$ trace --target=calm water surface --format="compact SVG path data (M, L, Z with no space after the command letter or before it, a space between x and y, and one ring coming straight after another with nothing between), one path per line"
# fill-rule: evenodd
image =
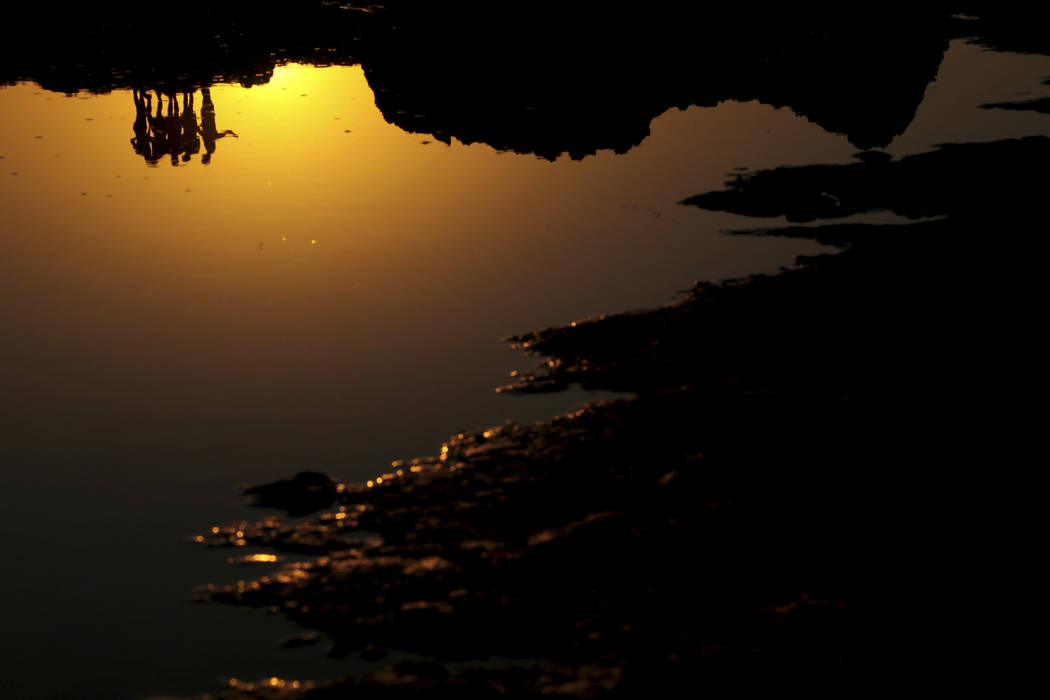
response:
M187 602L193 585L239 578L224 562L229 554L186 546L184 537L215 522L260 515L243 507L235 486L317 469L348 479L366 479L394 459L434 453L445 436L509 420L536 421L586 400L582 392L530 397L496 395L510 370L529 364L499 338L595 314L662 304L692 281L772 271L820 248L808 242L723 236L720 230L756 226L760 222L676 205L684 197L718 188L733 169L850 160L857 148L786 110L748 102L668 112L652 122L650 138L630 152L554 162L405 132L383 120L360 68L286 65L264 87L213 86L209 94L219 134L208 164L201 163L207 144L187 161L150 163L132 147L136 109L132 93L63 96L26 83L0 89L0 392L0 523L8 545L0 569L4 605L0 663L10 697L127 697L208 690L219 676L329 678L355 671L355 662L326 659L322 647L280 652L279 641L297 630L280 618ZM932 144L1050 133L1047 116L975 107L983 102L1046 94L1050 59L992 53L956 41L909 130L886 150L897 156L927 150ZM197 91L192 109L203 117L205 96Z

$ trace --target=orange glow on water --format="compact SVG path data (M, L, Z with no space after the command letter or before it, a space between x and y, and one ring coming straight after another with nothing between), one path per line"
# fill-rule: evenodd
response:
M277 554L255 553L229 560L230 563L242 564L258 564L275 563L281 560Z

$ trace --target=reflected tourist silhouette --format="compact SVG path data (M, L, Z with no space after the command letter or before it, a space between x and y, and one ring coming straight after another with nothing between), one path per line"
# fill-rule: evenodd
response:
M210 163L212 155L216 148L216 140L229 135L236 138L237 134L231 130L219 132L216 127L215 118L215 111L209 88L202 88L203 102L201 109L201 116L200 133L203 139L206 152L202 157L202 163L206 164Z
M194 106L195 90L183 94L183 109L181 123L180 150L182 162L189 162L193 155L200 152L200 131L197 121Z
M156 105L153 109L153 97L148 90L133 89L133 95L136 111L136 118L133 126L134 136L130 141L133 148L149 165L154 166L164 157L168 156L172 165L191 162L194 155L200 153L203 140L205 152L201 157L202 164L209 164L216 147L216 141L226 136L238 136L233 130L217 131L214 106L209 88L201 88L203 100L199 125L197 118L195 103L196 89L183 91L181 97L181 111L178 91L163 93L156 89Z
M148 162L155 162L153 155L153 142L151 137L149 121L149 114L151 110L152 96L146 92L135 89L133 94L136 110L136 117L133 125L134 137L130 140L134 150Z

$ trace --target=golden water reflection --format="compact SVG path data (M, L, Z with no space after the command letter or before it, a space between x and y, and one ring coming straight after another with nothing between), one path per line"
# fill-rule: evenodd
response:
M499 343L501 337L602 312L659 305L694 279L715 279L774 269L818 248L812 243L721 236L718 229L747 226L740 218L676 205L688 195L719 188L728 173L792 163L849 161L856 148L788 111L748 102L670 112L656 119L646 142L620 157L606 151L580 161L502 154L485 145L445 145L384 122L360 68L292 66L279 67L270 83L248 89L225 85L174 95L123 92L65 98L26 84L0 90L5 125L0 138L5 174L0 191L5 255L0 262L1 323L19 332L0 351L7 402L1 410L15 437L14 449L64 455L146 449L175 443L197 446L197 453L240 455L229 464L252 462L228 481L256 479L260 462L282 475L292 463L339 471L346 462L358 464L362 479L393 457L426 453L447 434L500 422L528 404L491 395L521 359ZM958 126L959 92L979 51L963 45L950 52L930 95L947 97L921 107L912 130L893 145L907 151L923 150ZM1029 115L982 110L977 118L997 121L998 132L1030 133ZM184 124L175 148L162 128L169 114ZM988 85L972 102L996 98ZM406 447L406 425L419 441Z
M520 359L498 339L515 332L605 310L659 303L693 277L742 273L789 262L798 245L758 245L704 231L704 213L676 207L676 201L717 182L737 161L719 141L735 115L713 109L671 115L665 134L630 155L555 162L498 153L487 147L428 143L383 121L360 69L289 66L263 87L212 86L209 96L117 93L68 99L23 84L0 91L6 123L0 141L6 175L0 188L5 256L0 266L3 326L20 331L0 351L8 400L3 411L22 447L75 456L86 450L112 452L176 442L215 452L249 449L269 464L299 462L310 452L322 465L383 463L406 452L401 427L417 425L420 444L431 445L449 433L512 416L518 406L491 394ZM138 135L146 101L154 118L163 100L162 118L196 114L197 130L206 131L206 104L214 105L216 130L233 129L204 168L207 141L179 152L177 168L168 166L174 151L151 145L152 168L128 141L144 144L159 128ZM795 135L822 138L846 158L849 144L785 113L754 105L736 105L736 120L772 117ZM721 162L697 174L700 157ZM229 482L255 477L248 466ZM353 443L356 433L369 434L369 442Z
M522 359L499 343L501 337L606 311L659 305L690 282L772 270L818 248L812 243L721 236L718 229L748 226L741 218L676 205L689 195L720 188L728 172L804 162L849 162L856 148L786 110L748 102L669 112L653 122L649 139L621 157L606 151L580 161L502 154L485 145L442 144L384 122L360 67L280 66L268 84L247 89L225 85L174 95L123 92L66 98L23 83L0 91L4 128L0 134L2 232L0 323L18 332L0 350L6 401L1 416L13 430L15 455L26 447L75 458L87 449L119 452L175 442L216 454L236 450L286 473L285 464L314 463L325 470L358 463L362 479L393 457L425 453L447 434L499 422L533 399L509 402L490 393ZM948 55L911 129L890 147L896 152L918 152L941 140L967 140L966 125L1003 137L1032 133L1033 114L967 108L1029 86L1007 63L1036 59L992 55L958 43ZM981 61L1001 63L986 74L1019 78L980 82L972 66ZM229 479L256 479L258 463ZM406 444L405 426L414 426L418 447ZM953 119L965 107L973 119Z

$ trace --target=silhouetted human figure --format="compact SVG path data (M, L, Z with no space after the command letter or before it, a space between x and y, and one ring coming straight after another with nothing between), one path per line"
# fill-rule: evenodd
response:
M150 129L154 162L166 155L170 155L173 165L177 164L178 159L181 124L179 118L177 101L174 95L169 93L167 97L167 116L162 115L163 101L164 99L160 92L156 90L157 102L155 113L151 115L146 111Z
M180 148L183 162L189 162L194 154L199 153L201 144L199 135L200 131L197 121L194 105L195 90L183 93L183 110L181 119Z
M135 89L133 94L136 110L136 117L133 127L134 136L130 141L136 153L142 156L148 163L154 164L158 161L154 154L154 145L150 131L149 118L151 109L152 97L148 92Z
M201 110L200 132L206 152L202 157L202 163L208 164L216 147L215 141L228 135L237 136L232 130L218 131L215 122L215 112L209 88L202 88L203 102Z
M174 166L178 164L178 160L181 131L181 123L179 117L179 107L177 97L174 93L168 93L168 104L167 115L165 119L165 153L169 154L171 163Z

